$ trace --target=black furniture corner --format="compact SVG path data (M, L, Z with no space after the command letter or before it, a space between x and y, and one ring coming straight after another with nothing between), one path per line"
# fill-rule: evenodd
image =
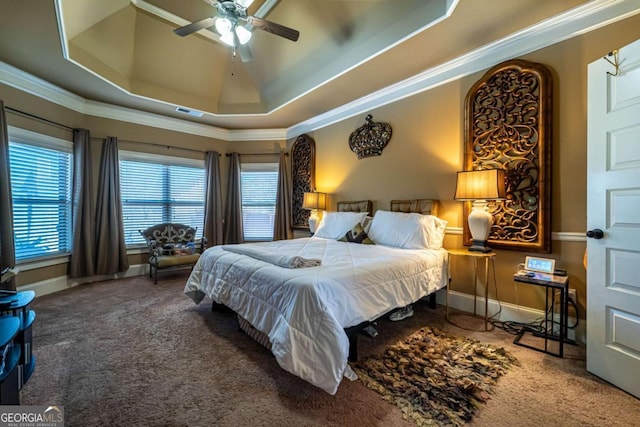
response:
M386 317L390 313L387 313L377 319L370 321L366 321L354 326L350 327L344 329L349 341L349 351L348 360L351 362L358 362L358 335L363 334L367 327L375 325L379 319ZM427 300L429 309L436 309L437 305L435 292L420 299L423 300Z
M29 307L35 298L35 291L25 291L12 294L0 296L0 368L0 405L19 405L19 392L31 376L35 369L36 360L32 353L32 328L36 315Z

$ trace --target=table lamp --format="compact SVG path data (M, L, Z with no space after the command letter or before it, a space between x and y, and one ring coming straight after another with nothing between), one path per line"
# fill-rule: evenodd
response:
M491 248L488 246L487 241L491 227L493 223L493 218L488 209L487 200L491 200L504 199L506 194L505 183L505 171L501 169L483 169L485 170L463 171L457 172L456 192L455 193L454 200L473 201L472 210L468 216L468 223L473 242L468 251L486 253L491 252Z
M302 208L305 209L311 210L311 212L308 221L309 225L309 229L312 234L315 233L316 229L319 219L318 214L318 210L326 210L326 193L314 192L305 192L303 200Z

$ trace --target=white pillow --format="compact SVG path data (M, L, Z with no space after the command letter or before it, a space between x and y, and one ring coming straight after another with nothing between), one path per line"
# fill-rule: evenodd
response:
M357 224L361 222L367 214L365 212L361 213L351 212L325 212L315 232L314 237L319 237L336 240L342 237Z
M408 213L384 211L377 211L372 221L370 229L368 233L369 237L376 244L409 249L422 249L426 248L437 249L442 247L442 243L447 222L431 215L424 215L416 213Z
M442 248L445 234L448 223L447 221L432 215L423 215L429 231L429 249L438 249Z

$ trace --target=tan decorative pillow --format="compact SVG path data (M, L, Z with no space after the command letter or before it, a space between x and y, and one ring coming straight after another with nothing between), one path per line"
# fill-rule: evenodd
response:
M340 237L339 241L356 243L365 244L375 244L371 239L369 239L367 234L360 223L358 223L341 238Z

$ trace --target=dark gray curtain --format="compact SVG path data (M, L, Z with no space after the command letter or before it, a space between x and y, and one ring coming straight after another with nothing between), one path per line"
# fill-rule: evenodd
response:
M120 192L117 138L108 136L103 145L98 190L96 214L96 275L111 274L126 271L129 267L125 243Z
M242 200L241 193L240 168L240 157L238 153L231 153L229 167L227 200L225 212L224 243L230 244L243 242Z
M12 195L10 181L9 142L7 126L3 101L0 99L0 264L0 271L8 267L12 269L15 265L15 246L14 241L13 218ZM11 278L5 283L1 284L3 289L16 290L15 278Z
M223 243L223 227L222 198L220 178L220 164L219 160L220 154L216 151L208 151L205 156L206 185L205 186L205 207L204 234L209 246L219 245Z
M287 167L286 154L281 151L279 158L278 183L275 212L274 233L273 240L284 240L293 238L293 234L291 224L291 198L289 178Z
M74 147L73 205L72 219L73 223L73 243L69 268L69 274L71 278L95 276L95 216L92 173L91 168L92 160L90 146L91 142L89 129L74 129L73 133Z

